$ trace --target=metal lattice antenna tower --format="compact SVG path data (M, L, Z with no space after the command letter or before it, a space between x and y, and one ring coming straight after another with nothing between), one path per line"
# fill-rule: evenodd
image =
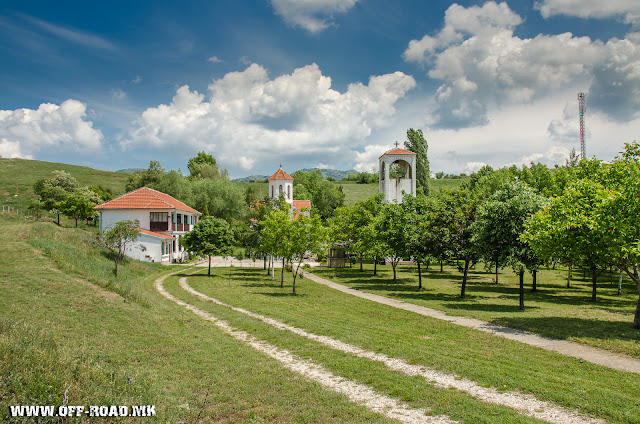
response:
M585 109L585 94L581 92L577 95L578 100L579 110L580 132L580 159L586 159L585 134L585 123L584 119Z

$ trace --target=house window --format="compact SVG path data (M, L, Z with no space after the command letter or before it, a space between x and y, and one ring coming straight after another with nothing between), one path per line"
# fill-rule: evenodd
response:
M150 225L149 229L159 231L168 231L168 212L150 212Z
M290 199L291 199L291 185L288 185L287 188L287 198Z
M283 186L281 185L279 185L279 194L280 196L283 192Z

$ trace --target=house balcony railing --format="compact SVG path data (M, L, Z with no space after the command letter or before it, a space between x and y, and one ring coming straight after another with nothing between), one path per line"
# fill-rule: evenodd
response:
M168 231L168 222L150 222L150 228L148 228L152 231Z
M173 231L190 231L190 224L173 224Z

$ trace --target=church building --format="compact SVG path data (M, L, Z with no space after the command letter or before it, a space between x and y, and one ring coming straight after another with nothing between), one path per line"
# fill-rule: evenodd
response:
M269 186L269 198L276 199L283 195L286 202L290 205L290 209L296 219L301 212L303 216L310 216L311 203L310 200L293 200L293 184L294 178L285 172L280 165L280 167L272 176L268 178Z

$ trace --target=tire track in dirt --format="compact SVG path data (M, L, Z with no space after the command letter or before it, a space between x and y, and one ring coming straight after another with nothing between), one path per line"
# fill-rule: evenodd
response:
M175 303L184 307L203 319L212 323L225 333L280 362L283 366L319 384L328 389L345 395L351 401L372 411L407 424L417 424L421 423L436 424L451 424L457 422L446 416L428 416L425 409L413 408L394 399L380 394L369 387L336 375L311 361L304 360L286 350L258 339L249 333L235 328L226 321L220 319L209 313L204 311L173 296L164 289L163 283L167 275L155 280L155 288L162 296Z
M329 347L362 358L383 363L390 369L411 376L420 376L433 383L438 387L457 389L467 393L480 400L494 404L510 407L525 415L556 424L602 424L606 421L589 417L577 411L573 411L557 406L550 402L538 400L533 395L516 392L507 392L481 386L474 381L433 370L425 366L410 364L401 359L394 358L358 347L327 336L321 336L268 317L237 307L232 306L197 291L188 284L185 276L179 279L179 286L189 293L202 299L246 315L279 329L291 332Z

